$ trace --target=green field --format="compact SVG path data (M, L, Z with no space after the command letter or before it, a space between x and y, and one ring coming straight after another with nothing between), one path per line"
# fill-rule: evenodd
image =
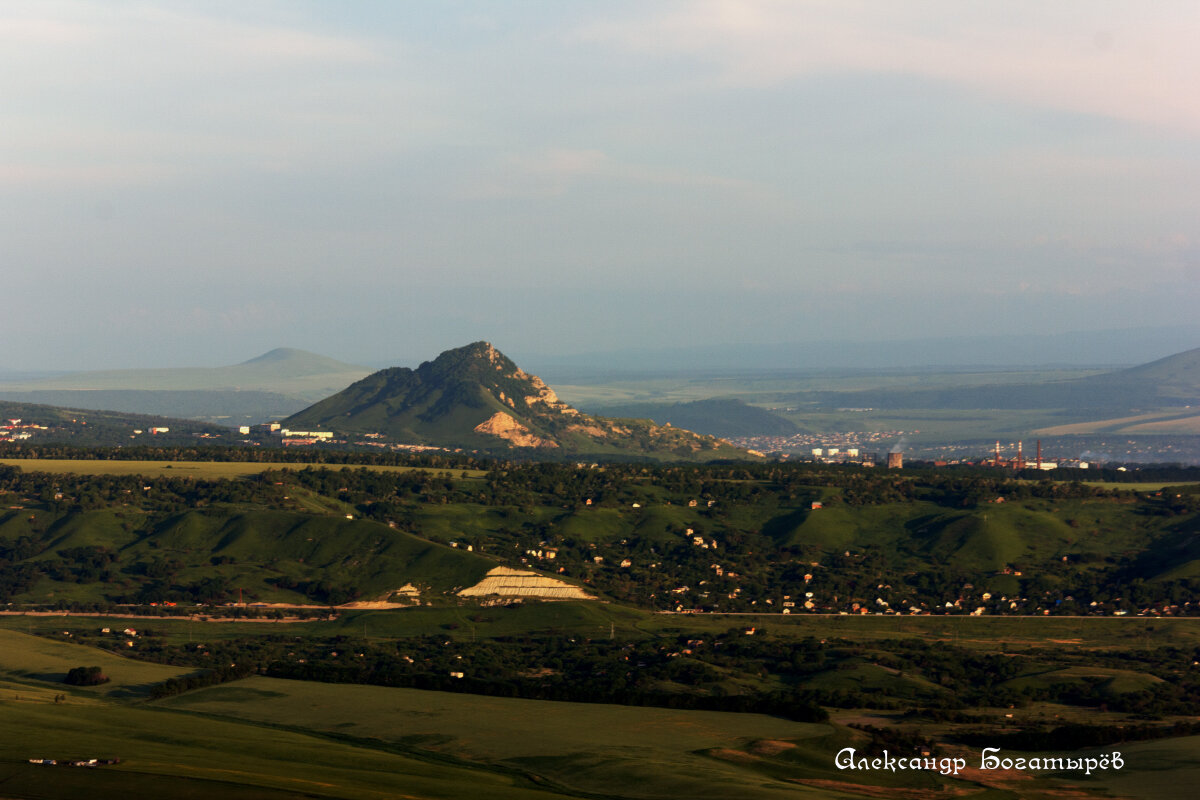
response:
M362 686L337 686L254 677L234 685L197 691L162 703L167 707L254 721L287 728L303 728L373 740L394 741L472 762L499 764L520 771L531 771L570 791L633 797L650 789L654 797L767 798L789 795L785 786L763 786L761 779L697 753L710 748L734 746L761 739L804 739L831 735L829 726L797 723L764 716L511 699Z
M150 685L188 673L193 670L145 662L123 657L99 649L74 644L68 635L56 641L0 628L0 675L10 681L32 681L35 687L50 684L60 684L67 671L78 666L100 666L111 681L94 687L61 687L63 691L82 698L144 698ZM141 623L132 620L124 625L108 621L96 621L94 627L114 627L118 632L128 626L136 629Z
M0 742L0 779L4 796L53 798L146 796L259 798L306 797L375 798L573 797L662 798L901 797L956 790L970 797L1051 797L1063 785L1051 775L1022 776L1002 794L990 794L976 783L928 774L842 773L832 766L839 748L865 745L865 735L835 724L803 724L760 715L538 701L369 686L323 684L253 677L146 704L148 685L188 670L135 661L81 645L61 632L125 624L92 617L6 617L0 630L0 724L23 733ZM1200 620L822 617L653 615L595 603L564 603L487 611L472 618L453 608L346 614L334 622L275 625L156 619L128 625L149 627L173 640L276 633L404 638L434 631L449 638L571 632L628 637L702 635L745 623L760 625L759 634L789 637L837 636L862 643L894 638L941 640L983 651L1079 651L1108 647L1198 646ZM1128 771L1083 783L1150 800L1187 797L1178 787L1200 766L1200 738L1116 745L1127 754ZM849 686L915 701L945 694L938 685L872 662L869 647L858 662L817 676L811 685ZM1044 685L1101 679L1116 693L1137 691L1155 680L1126 670L1070 667L1023 675L1014 680ZM124 759L121 765L88 771L28 766L27 758L115 757ZM60 678L72 665L101 665L113 682L90 690L65 687ZM59 631L57 641L27 635L20 630ZM452 619L466 623L450 633L443 626Z
M183 461L108 460L101 459L0 459L0 464L18 467L25 471L86 475L137 475L149 477L190 477L201 480L209 480L241 478L279 469L300 469L319 466L328 469L365 469L378 472L410 472L422 469L417 467L378 465L362 466L314 465L301 463ZM458 479L463 473L472 478L482 477L486 472L478 470L456 470L452 473Z
M0 739L0 785L5 795L46 798L210 797L260 798L317 797L379 799L401 797L426 798L559 798L563 794L542 791L514 772L474 767L407 756L382 746L363 746L334 737L260 727L142 708L66 705L5 701L0 704L0 722L7 731L21 730L21 736ZM29 758L91 758L120 757L121 765L86 771L26 764Z
M395 639L434 634L457 640L518 635L553 635L614 636L627 640L682 633L710 636L736 627L757 626L759 630L781 638L840 638L861 642L913 638L946 642L970 649L1036 649L1200 646L1200 618L1090 617L1019 617L732 614L655 614L614 604L589 602L556 602L483 610L471 606L434 608L426 607L387 611L341 611L333 621L279 622L196 621L165 616L124 619L75 613L68 616L38 616L18 614L0 616L0 630L40 633L87 630L113 626L151 627L168 641L191 641L243 637L283 631L299 636L356 635L371 639Z

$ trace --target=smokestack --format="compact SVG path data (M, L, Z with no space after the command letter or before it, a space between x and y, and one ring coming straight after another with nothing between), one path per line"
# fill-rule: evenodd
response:
M887 468L891 469L893 468L898 469L902 468L902 452L889 452L887 455Z
M1041 443L1040 438L1037 442L1037 448L1036 465L1038 470L1041 471L1042 469L1042 456Z
M1024 462L1022 448L1022 442L1018 440L1017 451L1017 458L1014 464L1014 469L1020 470L1024 468Z
M1001 463L1000 460L1000 443L998 439L995 445L995 452L993 466L999 467Z

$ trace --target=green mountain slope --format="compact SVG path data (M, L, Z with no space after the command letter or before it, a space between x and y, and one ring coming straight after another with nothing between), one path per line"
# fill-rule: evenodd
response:
M586 415L560 401L552 389L536 376L527 373L485 341L446 352L415 369L391 368L374 373L284 421L288 428L303 430L327 430L350 435L376 434L401 442L490 451L524 451L541 455L644 456L656 458L701 460L744 457L748 454L719 440L645 420L617 420Z

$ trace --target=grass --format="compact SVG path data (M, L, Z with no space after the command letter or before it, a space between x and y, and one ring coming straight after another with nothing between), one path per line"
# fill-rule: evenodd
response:
M472 762L492 763L541 775L571 791L623 796L772 798L790 795L785 785L771 786L730 764L707 758L696 751L738 745L758 739L801 739L829 735L829 726L790 722L766 716L483 697L367 686L327 685L254 677L230 687L215 687L163 702L164 707L197 711L291 728L297 727L376 740L398 742Z
M804 688L833 690L844 689L877 692L894 699L923 700L946 697L947 690L920 677L902 674L896 670L872 663L864 661L841 666L837 669L819 673L804 681Z
M69 616L0 616L0 631L48 632L117 626L149 627L172 643L284 633L297 636L364 635L371 639L396 639L435 633L450 639L483 639L502 636L578 634L591 637L612 635L625 641L684 633L708 637L734 628L757 627L760 632L784 638L844 639L859 642L915 637L980 650L1042 650L1169 646L1200 647L1200 618L933 616L730 614L681 615L652 613L604 602L556 602L481 609L474 606L342 612L336 620L281 624L253 622L206 622L166 617L146 617L130 620L73 614Z
M381 800L388 798L561 798L561 793L540 790L517 773L423 759L336 738L283 730L264 731L259 726L150 709L113 706L85 706L0 702L0 724L6 730L23 732L0 740L0 777L5 793L54 798L195 797L321 797ZM122 764L90 771L40 767L21 762L34 758L120 757Z
M1096 486L1111 489L1127 490L1141 492L1154 492L1181 486L1196 486L1196 481L1170 482L1150 482L1146 483L1134 482L1085 481L1083 482L1090 486Z
M297 580L323 580L360 589L365 600L387 595L407 583L426 586L439 593L475 584L495 563L465 549L443 547L375 521L281 511L239 510L218 507L182 512L159 523L149 537L141 532L140 512L129 509L58 513L5 512L0 517L0 542L26 535L49 539L41 560L54 559L60 550L76 546L103 546L121 554L116 570L128 569L138 564L172 559L181 565L172 579L183 584L218 576L251 593L252 599L268 601L307 602L301 595L276 588L267 580L281 574ZM44 578L18 598L21 602L45 603L67 598L80 602L103 602L107 593L118 597L129 589L99 582L87 584L63 583ZM229 562L213 567L213 558Z
M1106 748L1103 752L1120 751L1126 765L1121 771L1095 774L1091 782L1098 788L1120 797L1135 798L1139 800L1192 800L1200 783L1200 737L1192 737L1124 744Z
M1102 686L1105 691L1113 695L1150 689L1163 681L1152 675L1126 670L1076 666L1031 673L1006 681L1004 685L1019 688L1030 686L1048 688L1056 684L1071 684L1082 685L1089 679L1098 679L1103 681Z
M273 470L286 469L298 470L308 467L332 469L365 469L376 472L413 472L424 468L400 466L323 465L291 463L178 461L37 459L0 459L0 464L18 467L27 472L88 475L138 475L148 477L192 477L204 480L233 479L257 475ZM470 479L485 476L485 471L454 469L453 474L457 479L465 471Z
M937 793L952 785L939 776L840 772L831 766L838 748L863 744L863 735L834 725L808 725L757 715L534 701L365 686L317 684L255 677L144 705L144 685L181 670L136 662L66 641L49 641L14 630L94 630L105 623L97 618L0 617L0 725L23 734L0 742L0 776L5 795L59 798L140 796L261 798L318 797L616 797L772 798L794 796L835 797L898 791ZM1200 647L1200 620L1189 619L702 616L657 615L600 603L557 603L508 608L428 608L343 614L337 621L288 625L287 633L400 638L434 632L453 638L572 632L628 638L713 633L755 624L761 635L871 640L918 637L991 652L1163 646ZM1101 776L1086 784L1149 800L1189 796L1172 790L1200 766L1196 739L1117 745L1140 781L1130 784L1125 773ZM814 679L915 699L941 695L945 690L920 678L876 664L865 650L861 662ZM169 640L280 633L277 625L156 619L129 624L152 628ZM1103 679L1114 695L1148 686L1147 677L1130 671L1075 666L1030 673L1014 680L1046 684ZM17 763L31 757L111 756L125 759L119 767L81 773ZM111 688L69 690L46 677L83 664L99 664L115 678ZM1033 775L1009 796L1036 797L1054 788L1050 776ZM69 695L66 705L52 702L59 692Z
M56 641L11 630L0 629L0 674L7 679L32 686L40 696L46 693L65 693L85 698L133 698L147 696L150 685L178 676L188 674L194 670L133 660L95 648L78 645L65 636ZM61 682L68 671L78 666L100 666L111 681L94 687L74 687ZM140 623L133 621L128 624L135 629ZM113 628L119 631L126 625Z

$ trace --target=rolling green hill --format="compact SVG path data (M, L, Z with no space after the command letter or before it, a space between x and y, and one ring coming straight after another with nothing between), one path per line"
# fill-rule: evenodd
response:
M242 592L251 600L300 603L319 602L339 603L357 599L383 600L408 583L418 588L430 600L478 582L495 563L472 553L428 542L378 522L273 510L216 508L184 511L164 517L107 509L31 515L9 510L0 515L0 552L24 539L37 554L22 560L45 573L18 597L25 602L44 603L67 597L79 602L156 602L197 596L214 602Z

